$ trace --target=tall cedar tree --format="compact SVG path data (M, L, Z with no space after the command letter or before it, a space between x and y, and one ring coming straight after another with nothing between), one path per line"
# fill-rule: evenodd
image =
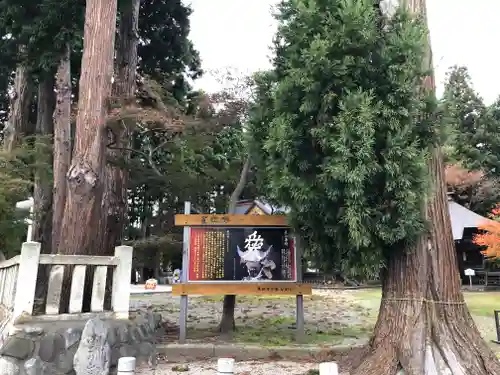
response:
M116 73L112 96L124 106L135 101L136 77L136 72L138 64L138 55L139 33L138 28L139 20L140 0L129 0L123 4L121 13L116 52ZM128 173L126 169L108 162L106 167L105 180L104 204L106 208L104 214L104 224L106 228L105 237L102 242L103 252L111 252L114 247L118 245L121 240L126 218L127 206L127 193ZM130 138L129 126L125 126L114 131L111 141L116 148L129 148ZM113 159L126 158L121 152L113 149L108 149L108 161Z
M276 85L273 91L273 116L264 146L268 154L266 165L273 197L291 208L290 220L295 230L320 251L325 260L345 268L367 263L385 263L382 273L383 292L379 315L373 337L364 357L351 371L356 375L394 375L402 368L406 375L439 374L480 375L500 373L500 364L481 337L473 322L463 298L448 211L438 124L435 117L434 85L431 72L432 60L426 24L416 20L407 11L399 10L388 20L370 0L290 0L281 2L278 15L279 25L275 46ZM405 4L413 14L425 15L425 1L414 0Z
M487 108L482 99L473 88L471 78L466 67L460 66L454 66L448 71L446 80L444 93L442 101L442 106L445 118L447 122L449 135L445 145L451 150L450 155L451 161L456 160L464 162L466 166L474 169L479 168L483 165L484 153L485 150L477 147L484 139L483 134L486 124L487 112Z
M55 86L57 94L56 103L53 117L54 121L53 171L53 180L52 227L52 246L51 250L54 254L59 252L60 235L62 220L64 215L67 193L67 187L66 174L71 163L71 107L72 103L71 96L72 92L71 77L71 51L68 43L65 53L60 59L55 77L56 81Z
M100 234L104 229L100 222L103 216L102 207L102 201L104 185L103 181L105 166L105 161L107 133L106 127L107 103L111 94L111 83L113 68L117 5L117 0L89 0L86 4L82 66L79 87L78 112L76 122L76 136L71 165L67 174L68 192L60 236L60 251L69 254L93 254L94 239L104 237Z

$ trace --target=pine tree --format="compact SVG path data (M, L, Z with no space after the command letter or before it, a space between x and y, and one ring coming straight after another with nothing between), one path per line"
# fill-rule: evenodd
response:
M467 68L462 66L454 66L448 71L442 103L444 117L447 123L447 128L448 138L446 142L447 148L451 151L448 156L453 160L461 161L471 168L480 168L483 163L482 150L477 147L481 140L483 131L486 124L487 108L482 99L473 88L472 81Z
M400 9L389 19L383 16L372 0L291 0L281 2L278 15L279 25L275 48L274 68L276 83L272 90L272 116L264 142L267 172L273 198L291 208L290 220L296 231L330 264L346 269L369 264L382 267L383 294L379 316L367 355L351 373L357 375L393 375L401 368L406 375L436 374L479 375L500 373L500 365L477 331L465 304L460 288L456 256L447 209L441 148L441 124L437 115L433 87L431 56L425 22ZM412 14L425 14L424 1L407 2Z

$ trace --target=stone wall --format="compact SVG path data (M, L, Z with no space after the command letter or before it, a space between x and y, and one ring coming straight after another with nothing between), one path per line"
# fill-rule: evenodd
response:
M30 324L16 326L16 333L8 337L0 349L0 375L58 375L69 374L84 375L101 374L105 375L115 367L120 357L132 356L137 358L138 363L148 363L152 366L156 366L156 358L155 331L161 324L161 315L149 311L129 321L119 321L92 319L88 321L60 321L48 323Z

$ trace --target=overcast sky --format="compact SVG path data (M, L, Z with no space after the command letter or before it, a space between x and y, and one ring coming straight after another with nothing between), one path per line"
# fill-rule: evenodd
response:
M448 67L455 64L466 65L469 69L476 89L489 104L500 94L500 50L497 45L500 35L500 24L497 19L500 14L500 0L428 0L429 19L438 87L438 93L442 91L442 84ZM269 67L270 44L275 30L275 23L269 10L278 0L183 0L191 5L194 11L191 17L191 38L200 52L204 70L232 68L244 73L249 73ZM208 91L216 91L219 85L208 76L195 85Z

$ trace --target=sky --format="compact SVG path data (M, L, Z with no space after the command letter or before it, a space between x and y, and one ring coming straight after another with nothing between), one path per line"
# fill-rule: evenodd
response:
M436 77L438 85L438 96L442 91L446 71L453 65L464 65L468 67L475 88L487 103L491 103L500 93L500 50L497 46L500 35L500 24L497 19L500 12L500 0L428 0L427 4L428 10ZM269 68L270 47L276 26L270 9L278 0L183 0L187 4L191 4L193 11L191 18L191 38L201 55L203 68L207 71L231 69L244 74ZM211 93L222 86L208 74L194 85Z

